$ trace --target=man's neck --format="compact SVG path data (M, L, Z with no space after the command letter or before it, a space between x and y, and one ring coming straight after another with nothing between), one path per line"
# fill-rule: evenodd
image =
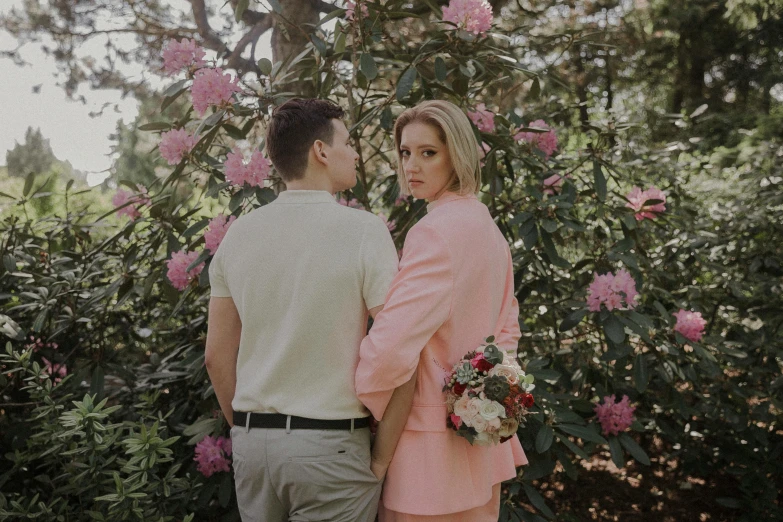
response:
M335 192L329 179L325 174L318 174L307 172L303 178L291 181L286 183L287 190L306 190L325 191L333 195Z

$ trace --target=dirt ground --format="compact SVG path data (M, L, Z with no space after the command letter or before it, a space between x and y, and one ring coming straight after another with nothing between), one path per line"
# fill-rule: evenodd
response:
M548 504L558 515L557 520L561 522L586 522L590 521L613 522L730 522L736 519L738 512L715 503L715 498L732 496L732 485L720 477L708 479L684 476L676 470L676 464L653 461L648 467L629 460L626 468L618 469L612 462L608 452L604 455L597 455L590 461L582 461L577 482L558 472L554 481L540 481L535 485Z

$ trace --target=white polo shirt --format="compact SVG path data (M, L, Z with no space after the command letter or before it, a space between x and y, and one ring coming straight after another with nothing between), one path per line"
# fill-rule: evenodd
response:
M389 286L397 271L398 257L388 229L380 218L366 211L341 206L327 191L292 190L281 193L275 201L237 219L229 229L209 267L212 297L232 297L243 323L237 365L237 385L232 405L235 411L270 412L320 419L344 419L368 416L368 411L357 398L354 389L354 373L358 363L359 346L366 333L368 309L384 304Z

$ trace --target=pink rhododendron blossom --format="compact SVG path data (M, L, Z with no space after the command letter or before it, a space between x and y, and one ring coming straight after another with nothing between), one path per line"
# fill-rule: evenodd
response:
M53 378L55 384L59 383L67 374L67 368L65 364L55 364L50 361L46 358L42 357L44 364L43 373L48 376Z
M357 209L364 210L364 206L356 199L347 200L346 198L341 196L337 201L340 205L348 207Z
M633 415L635 407L629 405L629 397L625 394L621 401L616 404L614 396L608 396L604 397L604 402L595 406L594 410L597 415L600 424L604 435L617 435L630 427L634 420Z
M264 181L268 178L271 171L271 164L268 159L264 157L260 151L254 151L251 156L249 162L245 163L245 157L239 147L235 147L227 156L224 171L226 180L235 185L241 186L245 184L252 186L263 187Z
M544 133L519 131L514 136L515 141L524 141L529 143L536 147L544 153L547 159L552 155L557 148L558 143L556 133L542 120L537 120L530 123L527 127L532 128L544 129L549 131Z
M184 250L173 253L171 258L167 262L167 276L174 287L178 290L184 290L191 281L196 279L204 268L204 263L201 263L191 270L187 272L187 267L199 257L198 251L189 252Z
M494 132L495 128L495 124L494 120L495 114L490 111L486 110L485 103L481 103L476 106L476 111L466 113L474 124L475 124L479 131L489 133Z
M565 178L559 174L555 174L550 176L543 181L544 188L542 193L549 195L554 195L559 192L563 184Z
M232 223L236 220L236 216L227 217L223 215L219 215L209 221L208 228L204 235L206 249L213 255L216 253L219 246Z
M201 67L205 65L204 57L206 52L193 40L183 39L179 42L173 39L170 39L163 51L162 55L164 62L164 69L165 73L171 75L192 67Z
M117 209L117 215L120 216L126 215L132 220L138 219L141 215L138 207L145 206L149 206L151 203L146 187L137 184L138 192L137 194L119 188L112 198L112 203ZM122 208L118 208L128 203L133 203Z
M206 436L196 445L194 461L197 461L197 468L206 478L219 471L230 472L230 462L228 458L231 454L231 441L223 437L216 437Z
M161 156L166 159L169 165L175 165L179 163L185 155L187 155L193 148L197 144L198 140L195 136L191 136L185 129L174 129L161 134L161 142L159 146Z
M636 299L638 295L636 288L635 281L625 269L621 269L616 275L609 273L601 275L595 274L593 281L588 288L587 302L589 310L595 312L600 311L602 303L610 311L621 308L624 300L626 306L630 309L636 308Z
M687 339L693 342L699 342L703 336L706 324L706 320L702 316L701 312L693 312L680 309L677 313L673 314L677 320L674 330L682 335Z
M209 106L218 106L229 103L232 99L232 94L242 91L237 83L237 79L228 74L224 74L222 68L205 68L197 71L191 89L193 100L193 106L200 117L203 117Z
M346 0L345 6L346 12L346 20L353 21L355 16L356 2L351 0ZM361 0L361 17L365 17L369 16L368 7L366 4L366 0Z
M665 206L666 196L661 190L655 187L651 187L647 190L643 191L640 187L634 186L627 196L628 202L625 206L636 211L635 216L636 220L640 221L644 219L655 219L658 215L666 210ZM650 204L645 204L650 200L660 200L662 203Z
M493 18L492 7L486 0L451 0L448 6L443 8L443 20L455 24L458 28L477 35L484 33L491 28Z
M389 231L389 232L393 232L396 226L396 222L393 220L390 221L387 217L387 216L383 214L379 214L379 216L382 220L386 226Z

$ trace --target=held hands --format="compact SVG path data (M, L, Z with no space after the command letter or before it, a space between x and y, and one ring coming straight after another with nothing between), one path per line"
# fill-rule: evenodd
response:
M380 482L384 479L387 472L389 466L389 462L383 463L372 459L370 467L372 472Z

